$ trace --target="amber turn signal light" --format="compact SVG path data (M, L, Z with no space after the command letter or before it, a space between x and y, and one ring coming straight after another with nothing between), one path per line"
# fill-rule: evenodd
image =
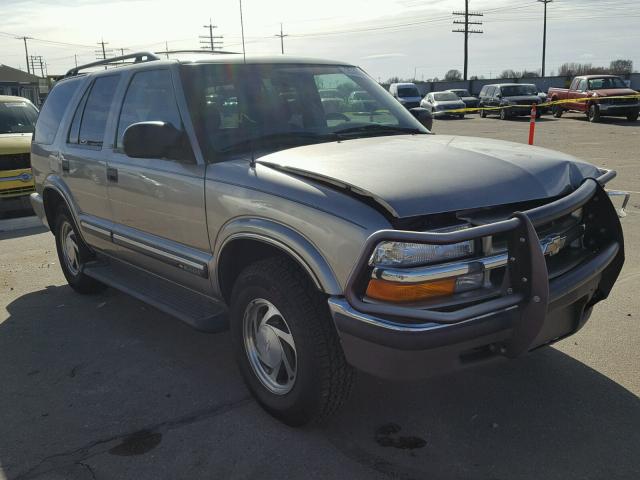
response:
M389 302L403 303L420 301L445 296L449 296L454 293L456 285L456 278L453 277L435 281L415 284L409 284L390 282L377 279L371 279L366 290L366 294L369 298Z

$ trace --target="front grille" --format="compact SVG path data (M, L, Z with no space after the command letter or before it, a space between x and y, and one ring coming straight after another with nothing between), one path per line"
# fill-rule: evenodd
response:
M31 185L31 186L13 188L9 189L4 189L0 190L0 197L9 197L21 195L26 195L35 192L35 187Z
M30 153L20 153L18 154L8 154L0 155L0 170L14 170L30 168Z

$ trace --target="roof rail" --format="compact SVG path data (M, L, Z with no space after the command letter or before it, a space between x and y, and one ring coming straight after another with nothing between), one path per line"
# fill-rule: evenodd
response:
M188 53L209 54L239 54L239 52L235 52L218 50L194 49L186 49L182 50L178 50L158 51L155 55L166 54Z
M160 60L160 57L153 53L147 52L139 52L121 56L108 58L94 62L78 66L67 71L64 77L74 76L78 75L80 71L91 67L111 65L117 62L125 60L134 59L134 63L139 63Z

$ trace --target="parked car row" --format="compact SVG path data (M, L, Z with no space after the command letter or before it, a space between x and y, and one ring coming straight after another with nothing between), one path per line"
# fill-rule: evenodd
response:
M637 92L627 87L623 79L614 75L587 75L574 78L569 89L551 87L547 93L541 92L535 84L513 83L505 83L484 85L477 99L465 89L453 89L444 91L430 92L420 99L419 89L412 83L392 83L388 91L403 105L408 109L419 106L426 109L435 117L464 117L464 112L459 112L460 108L481 108L478 112L481 118L494 114L503 119L531 114L531 105L543 105L537 108L537 117L552 111L555 118L560 118L565 111L584 112L590 122L597 122L604 116L626 117L630 121L637 121L640 110L640 99ZM550 108L546 103L559 101Z

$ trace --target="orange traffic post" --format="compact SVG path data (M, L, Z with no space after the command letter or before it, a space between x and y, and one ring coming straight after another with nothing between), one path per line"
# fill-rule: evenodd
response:
M532 104L531 113L530 123L529 136L529 145L533 145L534 141L535 125L537 113L536 110L536 103Z

